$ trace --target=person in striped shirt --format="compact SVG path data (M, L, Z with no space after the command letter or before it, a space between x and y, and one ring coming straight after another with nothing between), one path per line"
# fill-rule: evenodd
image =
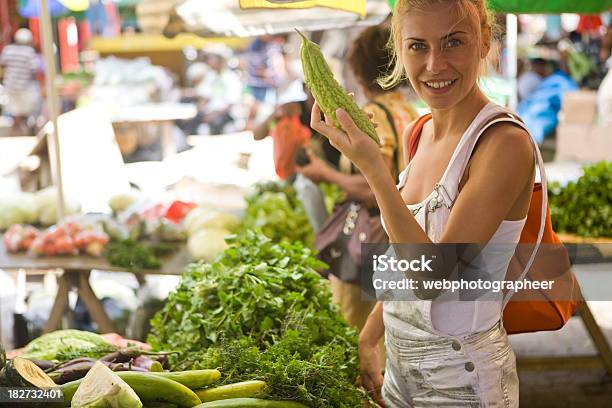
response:
M10 132L14 135L26 135L30 133L28 125L28 118L37 112L40 102L40 95L39 86L35 76L40 67L38 56L32 45L32 34L30 30L21 27L14 35L14 43L6 46L0 55L0 67L2 67L3 84L8 98L7 108L8 114L14 118L14 124Z

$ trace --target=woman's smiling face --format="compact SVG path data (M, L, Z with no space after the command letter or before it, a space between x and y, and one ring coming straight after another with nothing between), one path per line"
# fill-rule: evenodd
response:
M462 13L455 2L441 2L429 5L422 9L413 9L401 16L401 60L407 77L418 95L433 109L448 109L460 102L473 90L479 75L482 60L488 52L488 46L481 43L478 22L471 21L467 13Z

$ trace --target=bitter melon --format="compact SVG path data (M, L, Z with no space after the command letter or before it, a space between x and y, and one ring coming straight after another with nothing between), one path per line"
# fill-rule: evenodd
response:
M307 38L300 32L296 30L302 38L301 50L301 60L306 84L312 93L322 111L332 122L335 127L342 129L340 124L336 117L336 109L341 108L349 114L358 127L378 144L380 144L380 140L372 123L366 113L361 110L342 86L337 82L318 45Z

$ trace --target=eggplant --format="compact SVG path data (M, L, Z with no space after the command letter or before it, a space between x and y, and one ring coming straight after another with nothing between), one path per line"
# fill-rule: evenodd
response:
M58 363L53 361L44 360L28 359L31 361L37 366L41 369L46 372L53 369L58 367L59 365Z
M5 366L6 362L6 355L4 347L2 343L0 341L0 370Z
M132 363L135 367L139 367L148 370L146 371L151 371L151 368L156 361L159 365L158 361L144 355L141 355L133 359Z
M143 354L143 350L136 348L125 348L112 353L106 355L98 360L103 362L120 363L125 363L130 361L133 359L138 357Z
M84 377L94 365L96 360L91 359L94 361L82 361L72 364L63 366L49 373L50 376L56 384L64 384L68 382L80 379ZM131 362L119 363L113 363L106 361L99 361L113 371L134 371L147 372L150 370L134 366Z

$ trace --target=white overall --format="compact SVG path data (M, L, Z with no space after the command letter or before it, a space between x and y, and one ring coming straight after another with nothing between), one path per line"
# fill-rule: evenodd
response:
M519 387L514 354L501 321L502 310L512 293L507 293L495 301L473 302L460 301L451 297L445 300L390 301L383 304L387 360L382 393L387 408L425 407L518 407ZM421 203L409 206L419 224L433 242L438 242L443 232L454 201L458 194L458 186L478 138L490 125L502 121L510 121L524 128L523 124L501 107L489 102L475 118L462 137L442 178L428 198ZM488 262L486 266L492 265L505 276L505 272L526 220L502 222L490 242L496 241L514 244L509 254L502 254L501 261ZM537 145L533 143L543 189L543 205L539 236L534 251L520 280L530 267L542 237L547 204L546 183L542 160ZM454 320L481 323L468 324L465 331L440 329L448 319L452 325ZM399 188L403 187L410 164L400 176ZM499 252L488 255L500 256Z

